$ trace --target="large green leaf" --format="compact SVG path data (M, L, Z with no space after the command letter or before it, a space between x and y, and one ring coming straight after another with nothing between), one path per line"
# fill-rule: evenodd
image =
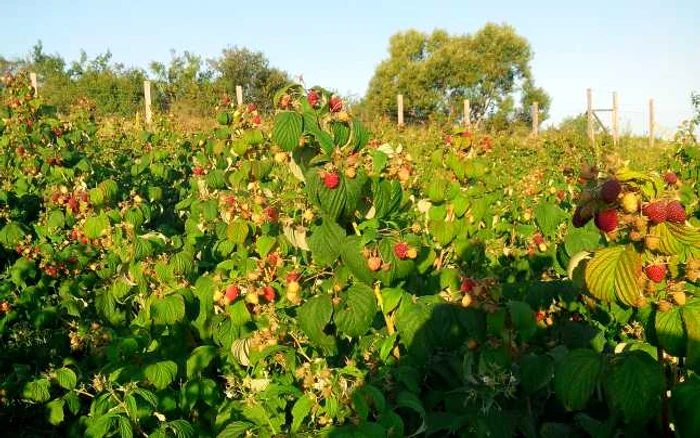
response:
M90 239L95 239L100 237L104 231L108 228L110 224L109 219L106 214L103 213L97 216L93 216L88 218L85 223L84 228L85 235Z
M173 382L177 373L178 368L176 363L172 361L162 361L154 363L147 366L144 371L146 378L158 389L163 389Z
M296 401L292 409L292 417L293 419L291 427L291 432L296 433L301 426L305 418L310 414L311 410L315 403L308 395L304 395Z
M64 421L64 408L65 402L61 399L54 399L46 405L47 417L49 423L55 426L58 425Z
M640 292L638 281L642 268L640 255L631 247L615 246L596 251L593 258L587 263L585 274L586 285L593 296L605 302L612 302L615 298L626 305L632 306L636 305Z
M686 365L697 373L700 373L700 299L695 298L682 307L682 317L686 331L687 338L686 359Z
M342 245L345 237L345 232L339 225L332 221L324 220L321 226L315 226L311 228L312 234L307 240L315 262L322 265L329 265L333 264L340 254Z
M311 342L330 353L335 351L335 339L323 332L330 321L333 311L333 307L330 295L326 294L321 294L312 298L299 308L297 312L297 319L300 327L308 337Z
M578 349L572 351L557 364L555 374L554 384L557 397L567 410L579 410L585 408L596 387L601 381L605 368L605 363L604 358L593 350L583 349Z
M670 400L670 410L672 422L679 437L696 437L700 436L700 403L697 402L700 400L700 378L696 375L690 377L685 381L674 386Z
M554 363L551 357L545 355L539 356L532 354L523 357L520 363L520 381L523 388L529 395L546 386L552 379L554 375Z
M0 231L0 243L7 248L14 248L23 238L25 234L20 224L15 222L10 222L5 225Z
M667 312L656 311L655 316L655 323L654 332L658 341L659 345L672 355L677 356L685 356L686 352L687 335L684 329L683 320L680 308L675 307Z
M284 151L293 151L298 145L303 129L303 121L302 116L295 112L291 111L283 111L276 115L273 133L273 139Z
M187 377L191 378L205 369L217 355L217 351L216 347L209 345L203 345L194 349L187 360Z
M77 383L77 377L74 371L69 368L63 368L56 369L56 380L59 385L64 388L70 390L74 389Z
M22 397L26 399L42 403L47 401L50 399L50 395L49 391L50 387L50 382L46 379L38 379L25 384L22 391Z
M650 420L660 411L662 398L665 391L665 381L662 366L645 352L637 350L623 353L613 360L612 368L605 381L606 393L614 409L619 410L623 415L627 423L634 424L643 424Z
M555 233L558 227L567 217L566 213L557 206L550 203L542 203L537 206L534 211L535 220L538 226L545 236L553 236Z
M516 301L512 301L508 303L509 313L513 327L518 331L522 340L526 342L530 340L537 330L536 318L534 312L527 303Z
M348 336L353 337L364 335L369 328L377 312L377 304L371 287L363 284L355 284L346 291L344 299L335 314L334 318L334 322L340 332Z
M175 293L159 299L154 297L154 300L151 305L151 315L155 324L160 325L171 325L176 323L182 321L185 315L185 305L184 298L180 293Z
M356 279L371 286L375 278L373 272L369 270L366 259L362 255L362 239L358 236L353 235L347 237L341 247L340 252L341 258L344 264Z

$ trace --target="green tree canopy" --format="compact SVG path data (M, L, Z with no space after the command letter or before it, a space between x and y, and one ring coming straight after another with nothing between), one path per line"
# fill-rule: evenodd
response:
M435 113L446 114L460 110L464 99L470 99L472 121L488 119L498 123L527 122L531 121L530 106L532 102L538 101L541 121L547 118L550 99L543 89L536 87L530 68L533 52L527 40L517 34L512 26L489 23L474 34L452 35L443 30L436 30L429 34L413 30L397 33L390 38L389 58L381 62L370 82L366 98L367 109L376 115L396 112L396 94L403 94L406 108L411 116L422 120ZM516 98L521 104L515 104Z
M215 88L235 95L235 86L240 84L243 88L245 103L254 103L262 110L270 110L272 106L272 101L275 93L290 81L288 74L281 70L270 66L269 61L262 52L235 47L224 49L220 58L209 60L209 65L216 72Z

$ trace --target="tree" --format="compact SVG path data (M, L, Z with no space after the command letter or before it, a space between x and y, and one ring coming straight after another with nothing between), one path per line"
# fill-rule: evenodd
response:
M262 110L270 110L273 106L273 99L275 92L291 81L286 72L270 66L269 61L262 52L255 52L245 48L240 49L235 47L223 50L222 57L214 60L209 60L209 65L218 75L215 81L215 88L222 93L227 91L230 95L235 95L235 86L240 84L243 88L246 103L254 103Z
M464 99L470 99L472 120L480 121L491 116L507 122L530 122L530 107L532 101L537 101L540 109L540 120L546 120L550 99L543 89L536 87L530 68L533 53L528 42L510 26L489 23L473 35L449 35L445 30L436 30L429 34L411 30L393 35L390 40L389 58L381 62L370 82L365 101L370 113L379 114L396 112L396 94L403 94L410 115L419 119L425 119L432 113L459 113ZM520 102L519 108L515 104L516 96Z

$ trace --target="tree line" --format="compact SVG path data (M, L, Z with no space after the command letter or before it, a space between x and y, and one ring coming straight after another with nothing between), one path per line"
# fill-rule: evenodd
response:
M534 53L529 43L509 25L489 23L473 34L452 35L441 29L428 33L412 30L396 33L389 41L388 57L380 63L370 81L367 93L357 104L356 111L371 117L394 117L397 109L396 94L403 94L406 103L408 121L426 122L438 119L460 119L464 99L470 99L471 120L495 128L531 123L531 103L538 101L540 121L547 118L550 98L542 88L537 87L530 66ZM273 110L274 92L292 80L289 73L270 64L264 53L246 48L232 47L224 49L219 57L208 60L187 51L180 54L172 50L169 63L151 62L148 68L128 67L113 60L112 53L108 51L90 59L83 50L78 60L68 62L58 54L46 54L40 40L24 59L9 59L0 55L0 71L32 70L38 74L42 97L62 112L69 111L71 104L82 98L94 101L98 115L132 116L143 109L143 80L152 80L154 107L161 111L196 116L208 116L224 96L235 96L235 85L243 86L246 103L255 103L262 112Z

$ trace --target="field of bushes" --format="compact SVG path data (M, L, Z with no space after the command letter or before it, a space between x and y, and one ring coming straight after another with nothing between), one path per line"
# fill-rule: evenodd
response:
M320 87L285 86L274 96L269 116L252 104L239 108L222 101L209 131L184 130L173 118L157 117L151 125L95 118L95 103L83 98L61 114L34 96L25 74L3 76L0 93L0 425L15 436L135 437L399 437L408 436L515 437L700 437L700 262L699 147L688 134L650 149L642 141L624 138L617 149L602 141L592 146L576 132L552 129L535 138L526 134L471 131L455 126L402 127L355 118L342 98Z

